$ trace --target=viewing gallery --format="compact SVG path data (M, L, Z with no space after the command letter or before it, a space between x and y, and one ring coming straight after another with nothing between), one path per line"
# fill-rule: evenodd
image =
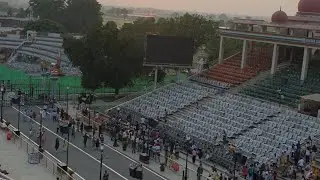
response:
M319 55L320 43L320 3L316 0L301 0L298 5L298 11L295 16L289 16L281 8L273 14L270 21L247 19L234 19L233 26L228 29L220 29L220 39L219 62L208 70L193 76L186 81L153 91L122 106L123 112L135 112L137 117L165 121L164 129L170 137L180 137L180 143L186 135L193 137L195 145L211 153L210 159L215 163L227 168L233 166L235 152L245 160L239 163L266 165L271 165L277 162L289 152L296 152L295 146L301 143L301 153L305 153L309 147L310 138L315 145L320 134L320 124L318 110L320 106L320 59ZM243 41L243 47L241 51L229 57L224 57L224 43L227 38L235 39ZM235 151L228 151L229 146L235 146ZM312 159L317 162L318 153ZM290 167L286 163L286 168Z

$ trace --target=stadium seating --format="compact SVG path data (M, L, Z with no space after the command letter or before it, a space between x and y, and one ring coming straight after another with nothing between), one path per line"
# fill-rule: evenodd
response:
M287 105L292 107L297 108L301 96L316 93L320 93L320 85L319 78L320 80L319 68L317 68L319 63L313 61L309 66L308 74L306 79L303 83L300 80L301 65L293 65L278 72L273 76L271 75L262 81L257 82L257 83L242 90L242 92L248 95L267 100Z
M218 64L208 71L201 75L202 76L210 78L219 81L227 83L234 85L238 85L256 76L258 72L266 70L270 68L271 64L271 53L269 48L260 48L256 47L249 51L248 50L247 57L247 62L245 68L241 70L241 60L242 56L241 53L235 55L225 60L222 64Z
M201 76L194 76L189 79L191 80L205 84L211 85L217 87L223 88L225 89L229 89L231 86L231 84L223 82L221 82L211 79Z
M156 119L164 117L168 114L171 114L184 107L191 104L196 102L208 96L209 92L213 92L209 88L193 83L186 82L188 83L176 84L172 85L162 89L158 91L155 91L143 97L144 98L139 98L126 105L126 107L140 113L148 118L152 118Z
M188 81L181 84L175 84L155 91L132 101L123 107L148 118L152 118L156 119L163 118L167 120L167 126L163 129L168 134L176 138L182 138L186 135L190 135L195 141L196 146L204 148L214 146L211 153L211 160L227 166L232 163L232 154L229 153L227 147L221 144L224 135L235 144L237 151L256 162L263 163L273 162L279 158L281 153L291 151L291 146L299 141L304 142L309 136L313 137L320 134L320 123L317 118L301 114L278 104L265 101L241 94L234 94L223 91L219 88L209 88L193 81Z
M71 63L68 57L64 54L64 50L62 46L63 44L63 39L60 37L37 36L32 42L26 41L26 39L18 39L7 37L0 37L0 46L15 49L14 53L16 52L18 57L24 57L20 55L25 55L25 60L17 62L11 62L13 61L7 62L9 66L16 69L21 69L26 72L31 73L41 73L41 67L34 64L36 61L32 60L32 58L27 58L27 56L34 57L50 62L55 64L60 55L61 68L64 73L72 75L79 75L80 73L79 69L71 66ZM37 63L39 64L39 60Z
M18 47L23 41L22 39L16 39L10 38L0 37L0 45L1 47L5 47L14 49Z

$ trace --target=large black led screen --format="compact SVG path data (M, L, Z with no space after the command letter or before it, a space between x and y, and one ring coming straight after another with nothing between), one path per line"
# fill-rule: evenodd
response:
M190 38L170 36L151 35L147 35L146 44L145 60L144 64L149 65L182 66L191 66L193 59L193 40Z

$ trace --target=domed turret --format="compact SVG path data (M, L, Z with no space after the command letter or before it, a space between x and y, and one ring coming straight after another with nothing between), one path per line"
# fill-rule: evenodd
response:
M288 17L286 13L280 9L281 10L277 11L272 15L271 20L273 23L286 23L288 21Z
M300 0L299 4L298 5L298 10L299 12L312 13L320 13L320 1L318 0Z

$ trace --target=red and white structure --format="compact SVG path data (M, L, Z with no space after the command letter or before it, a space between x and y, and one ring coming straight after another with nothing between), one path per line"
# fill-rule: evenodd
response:
M282 58L292 61L296 56L295 51L300 51L303 56L301 75L300 80L305 80L307 73L310 59L320 47L320 0L300 0L298 7L298 11L295 16L289 16L283 11L281 9L273 14L270 22L262 20L242 19L233 19L234 26L230 29L220 29L220 39L219 64L206 74L214 79L232 84L239 84L255 76L259 71L271 69L271 74L274 74L279 63L279 55L280 53ZM224 42L226 38L238 39L243 41L243 47L241 53L224 60ZM265 44L270 44L270 46L258 48L255 44L261 42ZM224 70L226 69L232 70L227 73Z

